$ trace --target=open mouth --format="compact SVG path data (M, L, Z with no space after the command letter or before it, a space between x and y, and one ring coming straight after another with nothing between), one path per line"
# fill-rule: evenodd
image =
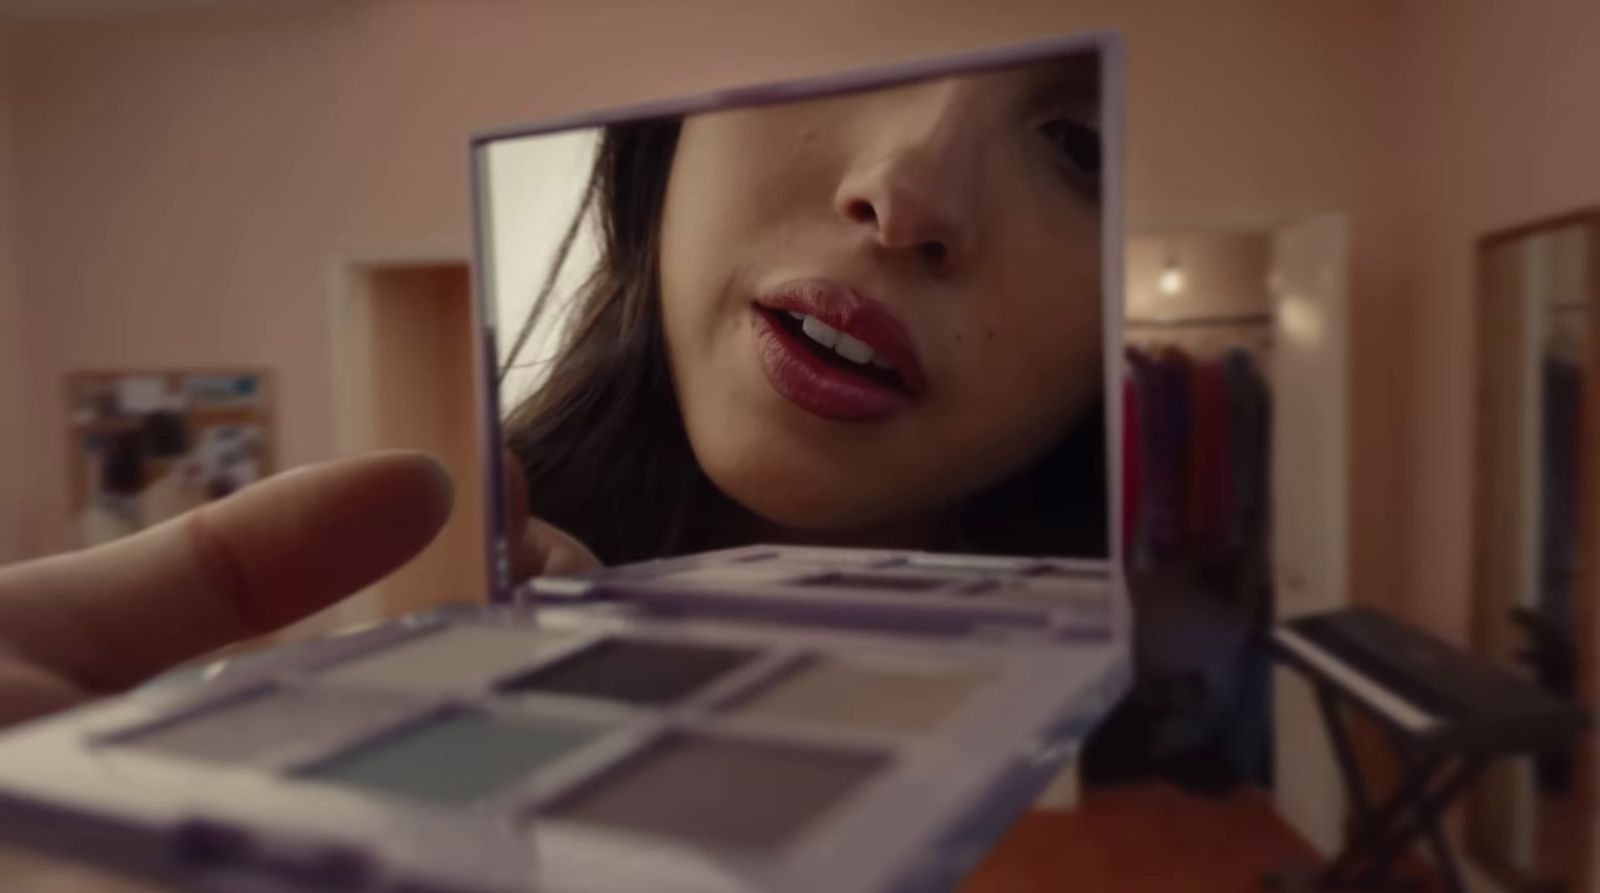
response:
M910 332L887 305L838 282L822 279L801 279L783 283L756 296L751 305L757 359L769 383L785 399L816 416L839 422L873 422L889 419L916 406L926 395L928 382Z
M883 357L862 341L831 327L812 316L796 311L757 306L756 310L770 320L774 326L789 334L796 344L823 363L834 369L864 378L873 384L893 389L909 396L912 392L898 371Z

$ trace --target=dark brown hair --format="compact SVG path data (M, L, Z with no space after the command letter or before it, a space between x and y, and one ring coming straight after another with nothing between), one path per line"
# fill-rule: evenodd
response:
M708 480L691 451L670 378L658 290L660 222L681 120L665 119L610 126L605 132L579 221L594 206L602 229L600 261L579 295L573 325L545 383L511 412L505 425L509 443L527 476L530 511L581 539L604 563L613 564L738 544L720 525L741 511ZM962 547L974 551L1102 557L1109 553L1104 408L1098 401L1057 447L1018 474L972 497L961 513ZM552 273L532 313L539 314L555 282ZM557 254L558 269L572 240L570 232Z

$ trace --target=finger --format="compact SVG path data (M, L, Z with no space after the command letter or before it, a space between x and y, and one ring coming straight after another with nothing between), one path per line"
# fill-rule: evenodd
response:
M529 519L527 486L525 473L520 462L509 448L504 450L504 484L506 488L508 539L510 545L513 582L518 583L541 572L537 555L527 553L522 545Z
M513 573L516 583L534 576L582 573L600 568L601 563L586 546L573 536L531 514L528 507L529 497L525 474L519 460L508 448L505 452L505 483L507 488L509 539L511 545Z
M584 573L601 568L603 563L578 539L537 517L529 516L527 526L520 541L518 551L529 565L536 565L538 570L528 575L562 575Z
M71 707L85 700L88 696L82 690L57 674L0 652L0 726L41 716Z
M25 657L91 691L117 690L185 659L285 625L353 593L399 567L429 543L448 517L452 494L448 478L437 463L422 454L397 452L334 462L278 475L221 501L128 538L84 552L57 556L0 571L0 637Z

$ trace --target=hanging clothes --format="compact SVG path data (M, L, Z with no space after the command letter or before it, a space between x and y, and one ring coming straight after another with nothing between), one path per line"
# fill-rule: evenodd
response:
M1146 569L1160 562L1247 549L1265 540L1270 497L1271 398L1268 387L1248 350L1231 349L1216 361L1198 361L1176 348L1166 347L1153 357L1138 348L1128 348L1123 398L1124 420L1124 535L1131 564Z
M1151 478L1156 459L1154 448L1154 433L1158 426L1153 419L1157 404L1157 372L1153 359L1131 347L1126 353L1129 365L1129 383L1135 392L1136 419L1132 429L1124 428L1124 456L1132 458L1134 467L1133 476L1139 483L1136 491L1126 491L1124 496L1129 515L1134 521L1134 527L1126 547L1130 565L1145 570L1153 566L1155 555L1151 526L1155 495Z
M1123 383L1123 412L1122 476L1123 484L1122 519L1122 540L1129 555L1134 554L1141 513L1143 462L1141 452L1142 442L1141 401L1139 395L1139 387L1131 361L1128 374Z
M1188 435L1191 422L1190 376L1191 364L1187 354L1171 348L1162 351L1156 362L1151 395L1152 405L1149 417L1150 462L1146 470L1151 495L1148 520L1153 552L1158 561L1176 557L1185 540L1189 469Z
M1208 360L1168 345L1154 352L1128 347L1123 388L1123 532L1136 617L1136 688L1088 754L1086 764L1097 777L1155 772L1195 791L1222 791L1239 782L1270 783L1270 662L1263 632L1271 617L1267 543L1270 494L1270 392L1249 351L1238 349Z
M1225 547L1229 543L1232 476L1234 472L1232 440L1233 421L1227 382L1223 368L1215 363L1198 363L1190 366L1192 419L1190 435L1190 468L1188 498L1188 532L1191 543L1203 553L1211 554Z
M1222 358L1232 416L1231 462L1232 468L1229 528L1233 549L1245 550L1266 537L1270 495L1271 443L1271 405L1270 394L1249 353L1241 349L1231 349Z

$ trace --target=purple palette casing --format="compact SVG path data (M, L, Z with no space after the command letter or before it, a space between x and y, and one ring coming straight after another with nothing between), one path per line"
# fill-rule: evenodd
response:
M693 893L877 893L953 889L1072 756L1128 686L1130 627L1117 544L1118 400L1108 399L1111 554L1093 561L759 545L509 585L504 500L491 498L492 605L435 612L297 645L234 664L200 684L153 687L25 725L0 736L0 837L180 888L278 893L332 889L426 893L557 891ZM1093 34L798 83L765 86L516 130L524 135L854 90L1093 51L1102 59L1106 337L1116 344L1120 328L1121 46L1113 35ZM492 300L480 292L482 413L486 444L499 444ZM500 450L487 448L487 494L501 494ZM1114 352L1107 351L1107 382L1116 381Z
M439 612L272 652L200 685L151 689L44 721L0 739L0 826L5 836L157 880L199 889L446 891L887 891L952 889L1071 756L1124 690L1127 668L1113 585L1086 569L1044 559L1001 569L987 556L962 569L962 556L756 547L619 568L586 577L549 579L522 604ZM914 619L898 630L888 618L897 602Z

